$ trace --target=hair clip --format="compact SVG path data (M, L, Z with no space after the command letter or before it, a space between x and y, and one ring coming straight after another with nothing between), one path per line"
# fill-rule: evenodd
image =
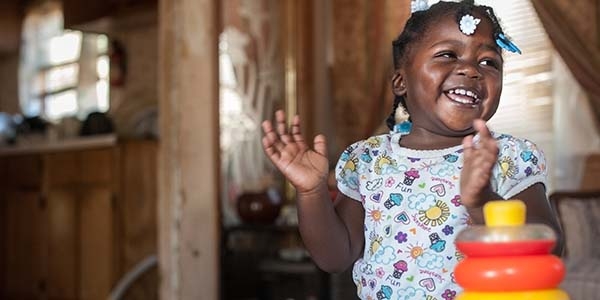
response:
M423 11L429 9L429 5L427 0L411 0L411 13L413 13L419 11Z
M521 50L511 41L503 34L499 32L496 36L496 42L498 46L508 51L515 53L522 54Z
M397 124L407 121L410 119L410 115L406 109L403 104L399 103L395 110L394 115L394 122ZM404 85L400 85L404 88L406 87Z
M406 134L410 133L410 132L412 128L412 122L408 121L403 121L405 122L398 123L394 125L393 131L394 133L398 133L402 135L406 135Z
M475 18L471 15L467 14L463 15L460 21L459 27L461 32L466 35L472 35L475 31L477 26L480 22L481 21L479 18Z
M395 124L393 128L393 132L402 134L403 135L410 133L412 126L412 124L409 119L410 115L403 105L399 103L399 104L396 109L394 115L394 120L396 124Z

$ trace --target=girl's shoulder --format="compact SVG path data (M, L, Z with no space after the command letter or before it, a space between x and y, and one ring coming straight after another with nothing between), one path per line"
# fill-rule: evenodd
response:
M392 145L392 139L390 134L383 134L379 135L372 136L367 138L356 142L347 147L343 152L348 155L352 153L361 153L368 150L370 151L375 150L381 150L385 151L388 150L392 150L391 143Z
M498 157L498 162L492 170L492 177L490 181L492 189L499 195L505 199L511 198L532 185L538 183L546 184L547 169L546 160L542 150L534 143L527 139L515 137L507 134L493 134L497 141L499 150Z
M532 141L528 139L524 138L516 137L509 134L492 132L492 136L496 139L499 149L500 155L512 153L539 153L539 155L543 155L541 149Z
M346 160L350 157L363 156L369 153L374 154L390 154L395 153L397 158L406 156L415 157L422 157L447 156L448 152L461 152L454 147L440 150L419 150L401 149L393 144L398 142L394 140L394 136L388 133L372 136L354 143L347 147L343 152L341 156L341 160ZM535 143L530 140L503 133L492 132L492 136L497 142L499 150L499 156L523 156L534 155L539 157L543 156L543 152Z

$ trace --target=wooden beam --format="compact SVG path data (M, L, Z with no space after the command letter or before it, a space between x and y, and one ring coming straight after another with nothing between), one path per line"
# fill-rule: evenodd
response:
M162 300L197 299L219 299L219 257L220 225L218 200L219 184L219 120L218 97L219 93L218 70L218 45L220 5L218 0L159 0L159 116L160 120L159 169L159 252L161 285L160 294Z

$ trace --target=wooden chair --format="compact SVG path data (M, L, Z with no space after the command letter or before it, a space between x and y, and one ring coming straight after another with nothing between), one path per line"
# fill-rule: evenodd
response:
M549 199L558 216L565 235L565 255L564 259L567 270L567 274L560 287L568 292L572 300L585 300L598 299L600 292L600 190L587 191L557 191L550 195Z

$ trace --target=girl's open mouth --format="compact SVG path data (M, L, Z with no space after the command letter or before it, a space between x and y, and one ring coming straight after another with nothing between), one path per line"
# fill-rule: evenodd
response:
M445 93L450 100L463 104L475 106L481 103L480 97L476 91L466 89L462 88L456 88L446 91Z

